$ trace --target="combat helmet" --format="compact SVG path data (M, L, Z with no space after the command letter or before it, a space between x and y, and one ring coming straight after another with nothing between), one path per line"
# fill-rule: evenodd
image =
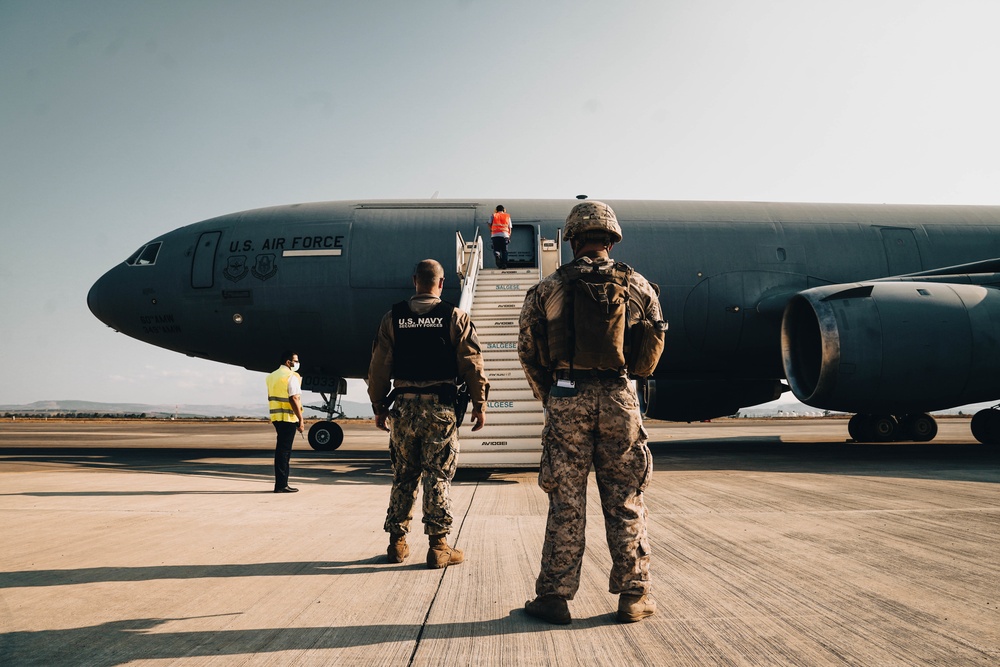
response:
M609 233L614 243L622 241L622 233L614 211L605 203L598 201L585 201L574 206L566 220L563 232L563 239L570 240L586 231L601 231Z

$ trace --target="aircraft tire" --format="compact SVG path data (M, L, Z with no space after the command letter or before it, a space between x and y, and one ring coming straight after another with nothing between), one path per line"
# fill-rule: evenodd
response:
M308 434L308 442L313 449L319 451L332 451L338 449L342 443L344 435L343 430L337 423L330 421L320 421L313 424L310 428Z
M876 440L876 435L874 427L874 416L860 413L854 415L850 420L848 426L849 433L855 442L871 442Z
M899 429L899 425L895 417L891 415L874 415L870 417L870 429L874 435L874 440L878 442L890 442L897 439Z
M933 417L925 413L907 415L902 419L901 426L904 437L907 437L917 442L927 442L933 439L937 434L938 430L938 426Z
M985 409L976 413L971 421L971 430L974 437L981 443L985 445L1000 445L1000 411L992 409Z

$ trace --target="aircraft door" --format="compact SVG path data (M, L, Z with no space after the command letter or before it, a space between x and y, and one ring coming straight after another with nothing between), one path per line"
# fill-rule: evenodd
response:
M191 288L210 288L214 286L214 273L216 253L221 235L221 231L202 232L196 245L192 262L191 279Z
M537 266L536 259L537 244L535 236L537 223L525 224L515 222L512 226L511 238L508 247L508 266L512 267L532 268Z
M912 230L907 228L881 228L880 230L887 260L888 276L893 276L922 271L922 265L919 250Z

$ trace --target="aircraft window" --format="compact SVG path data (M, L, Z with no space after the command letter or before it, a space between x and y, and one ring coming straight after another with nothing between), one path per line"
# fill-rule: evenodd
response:
M143 266L155 264L156 259L161 246L161 242L155 242L142 247L134 253L126 260L126 264L133 266Z
M134 265L136 261L146 246L142 246L126 259L125 263L130 266Z

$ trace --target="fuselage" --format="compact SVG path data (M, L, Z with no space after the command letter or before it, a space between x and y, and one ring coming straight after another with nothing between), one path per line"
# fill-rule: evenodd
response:
M357 378L366 376L372 340L379 321L391 304L412 294L411 274L417 260L436 257L447 269L444 299L457 302L459 283L455 256L456 232L469 241L479 232L488 244L490 215L497 203L504 203L516 226L512 250L530 264L538 238L556 239L574 200L425 200L421 201L347 201L281 206L230 214L182 227L150 241L130 261L112 268L93 287L87 300L95 315L121 333L177 352L262 371L273 370L276 350L294 346L304 361L302 372L322 376ZM782 379L780 319L786 303L797 292L817 286L883 278L1000 257L1000 207L871 205L609 200L621 224L624 239L611 252L659 286L661 305L670 326L657 378ZM563 247L563 261L572 254Z

